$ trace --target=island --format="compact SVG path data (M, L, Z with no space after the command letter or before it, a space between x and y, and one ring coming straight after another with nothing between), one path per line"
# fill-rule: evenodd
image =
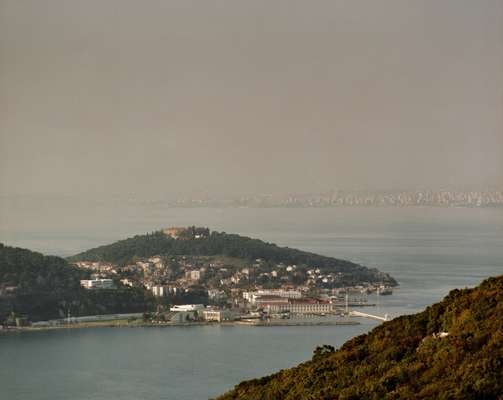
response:
M112 319L160 324L240 320L257 323L274 319L287 319L296 314L322 315L347 313L347 307L368 305L366 297L368 293L390 294L397 283L390 275L352 262L290 248L235 234L212 231L207 227L173 227L137 236L82 252L66 259L34 253L27 250L0 245L0 322L7 326L20 325L38 326L67 324L102 319L104 315L113 315Z

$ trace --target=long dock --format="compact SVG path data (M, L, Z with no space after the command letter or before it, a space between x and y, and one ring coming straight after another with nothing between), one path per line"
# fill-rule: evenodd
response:
M357 321L347 320L342 320L336 321L332 320L316 321L302 321L280 320L270 320L268 321L236 321L235 323L239 325L254 326L265 327L269 326L273 327L284 326L324 326L347 325L358 325L361 323Z
M368 318L380 321L389 321L387 313L384 317L382 316L375 315L361 312L357 311L350 311L349 314L351 316L357 317L361 317Z

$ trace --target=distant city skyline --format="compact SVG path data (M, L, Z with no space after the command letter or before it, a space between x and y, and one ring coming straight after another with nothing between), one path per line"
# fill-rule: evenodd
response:
M109 203L124 204L131 203L161 205L172 207L276 207L325 207L348 206L422 206L489 207L498 207L503 206L503 184L499 187L469 187L462 188L446 187L440 189L422 188L396 190L382 189L377 190L361 189L352 190L348 189L332 189L319 192L304 192L300 191L287 193L245 193L210 195L206 193L202 193L190 196L164 196L159 193L152 193L145 197L143 193L133 193L126 195L103 197L88 197L80 195L0 195L0 209L11 207L16 203L16 207L30 207L42 200L49 200L55 205L80 203L89 207L94 203L105 204Z

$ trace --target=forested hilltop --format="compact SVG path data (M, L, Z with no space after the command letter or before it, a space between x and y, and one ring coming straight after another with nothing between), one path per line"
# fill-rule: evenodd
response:
M25 249L7 246L0 243L0 324L19 317L32 321L66 317L69 312L73 316L126 312L145 311L150 305L150 298L141 290L133 288L112 290L90 291L86 290L80 286L80 279L88 279L89 272L79 270L60 257L48 256Z
M368 334L357 337L347 342L337 352L330 346L317 347L311 360L291 369L283 370L270 376L241 383L230 392L221 396L219 400L234 400L361 399L503 399L503 276L488 279L475 289L454 290L441 302L429 307L423 312L413 315L396 318L377 327Z
M394 286L398 283L390 276L375 269L371 269L348 261L320 255L286 247L281 247L261 240L223 232L211 232L206 228L200 229L206 229L207 233L196 239L192 237L184 237L174 238L162 231L136 236L107 245L98 247L70 257L68 261L96 261L109 262L122 266L139 259L158 255L223 256L246 260L250 262L260 259L270 266L280 263L297 265L305 268L313 266L327 272L341 272L340 285L354 285L364 282L379 283Z

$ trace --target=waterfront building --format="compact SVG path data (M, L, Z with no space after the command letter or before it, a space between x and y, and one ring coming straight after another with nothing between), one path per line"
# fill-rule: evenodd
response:
M229 321L234 319L234 316L230 309L205 309L203 312L203 316L204 320L209 321L221 322L224 321Z
M261 308L269 312L273 312L274 313L284 311L289 311L289 299L287 298L276 296L260 296L255 300L255 304L257 308Z
M198 317L197 312L194 310L190 311L179 311L175 312L171 315L169 320L172 322L179 323L183 323L195 321L199 318Z
M251 304L256 304L257 299L261 298L265 296L272 296L290 299L301 299L302 295L301 291L297 290L277 289L262 289L252 292L243 292L243 298Z
M312 313L314 314L325 313L329 313L335 310L334 305L328 301L324 301L315 299L292 299L289 303L289 311L294 314L308 314Z
M169 309L171 310L169 311L176 312L183 312L196 311L200 311L204 310L204 305L202 304L187 304L183 305L175 305Z
M316 299L293 299L283 298L276 296L264 296L256 300L256 304L257 308L261 308L269 313L288 312L295 314L316 314L329 313L335 311L335 304L333 304L329 301Z

